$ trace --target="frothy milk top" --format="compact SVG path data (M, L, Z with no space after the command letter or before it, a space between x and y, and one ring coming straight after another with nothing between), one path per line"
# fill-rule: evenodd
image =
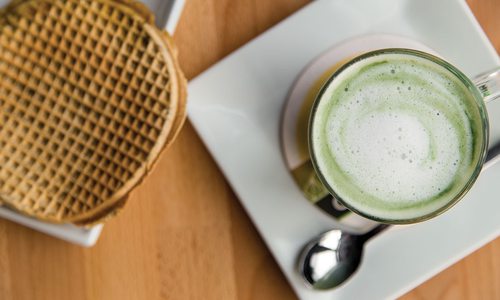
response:
M457 77L441 65L414 55L387 53L370 57L353 64L335 77L325 89L315 110L311 131L311 145L315 158L315 164L330 187L348 206L366 215L388 220L402 220L419 218L445 206L466 186L482 156L481 151L484 137L482 133L481 108L473 94Z

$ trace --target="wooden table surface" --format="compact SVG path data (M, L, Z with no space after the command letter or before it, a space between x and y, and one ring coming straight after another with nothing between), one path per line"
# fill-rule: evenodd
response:
M126 208L118 217L108 222L97 245L89 250L74 246L4 220L0 220L0 299L49 299L233 299L295 299L293 292L218 168L190 124L186 124L178 139L170 150L162 155L158 165L144 183L134 191ZM188 78L192 78L228 54L306 4L307 0L188 0L175 37L180 51L180 61ZM500 239L497 239L407 294L402 299L500 299ZM496 0L468 0L469 4L496 48L500 51L500 2Z

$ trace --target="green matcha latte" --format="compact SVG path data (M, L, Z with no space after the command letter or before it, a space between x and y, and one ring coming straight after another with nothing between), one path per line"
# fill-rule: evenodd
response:
M445 62L427 54L409 50L393 49L365 55L349 63L335 74L322 89L313 108L310 125L310 147L314 165L322 181L339 200L352 210L372 219L389 222L404 223L419 221L435 215L452 205L466 192L477 176L484 159L487 140L487 119L483 103L477 90L465 76Z

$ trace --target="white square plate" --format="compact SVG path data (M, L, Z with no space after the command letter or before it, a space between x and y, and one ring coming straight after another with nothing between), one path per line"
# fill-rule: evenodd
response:
M295 261L300 248L315 235L332 227L334 222L305 200L285 167L280 149L279 129L282 107L290 87L301 70L309 61L333 45L352 37L374 33L384 33L405 36L421 42L435 50L471 77L500 65L497 55L464 1L460 0L317 0L237 51L191 82L189 89L189 117L223 171L298 295L303 299L377 299L396 298L499 235L500 231L500 208L499 193L500 165L493 166L483 173L470 193L455 207L443 215L427 222L388 231L370 242L367 247L361 268L346 284L332 291L322 292L307 290L295 270ZM500 112L500 104L488 106L491 117L492 144L500 140Z

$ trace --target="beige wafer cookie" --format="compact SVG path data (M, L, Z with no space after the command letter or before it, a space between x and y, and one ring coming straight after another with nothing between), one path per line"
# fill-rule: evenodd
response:
M167 139L167 146L171 144L174 141L183 125L186 118L187 110L187 82L182 72L177 60L175 58L174 62L178 71L178 75L179 97L178 103L177 112L171 131ZM162 35L167 44L171 52L177 59L177 51L173 42L170 36L166 32Z
M184 121L185 115L186 82L178 66L175 50L166 35L154 26L152 14L140 3L122 0L17 0L1 12L0 23L0 146L0 202L30 216L53 222L70 222L82 224L99 221L123 205L130 190L143 179L158 157L160 152L172 141Z

